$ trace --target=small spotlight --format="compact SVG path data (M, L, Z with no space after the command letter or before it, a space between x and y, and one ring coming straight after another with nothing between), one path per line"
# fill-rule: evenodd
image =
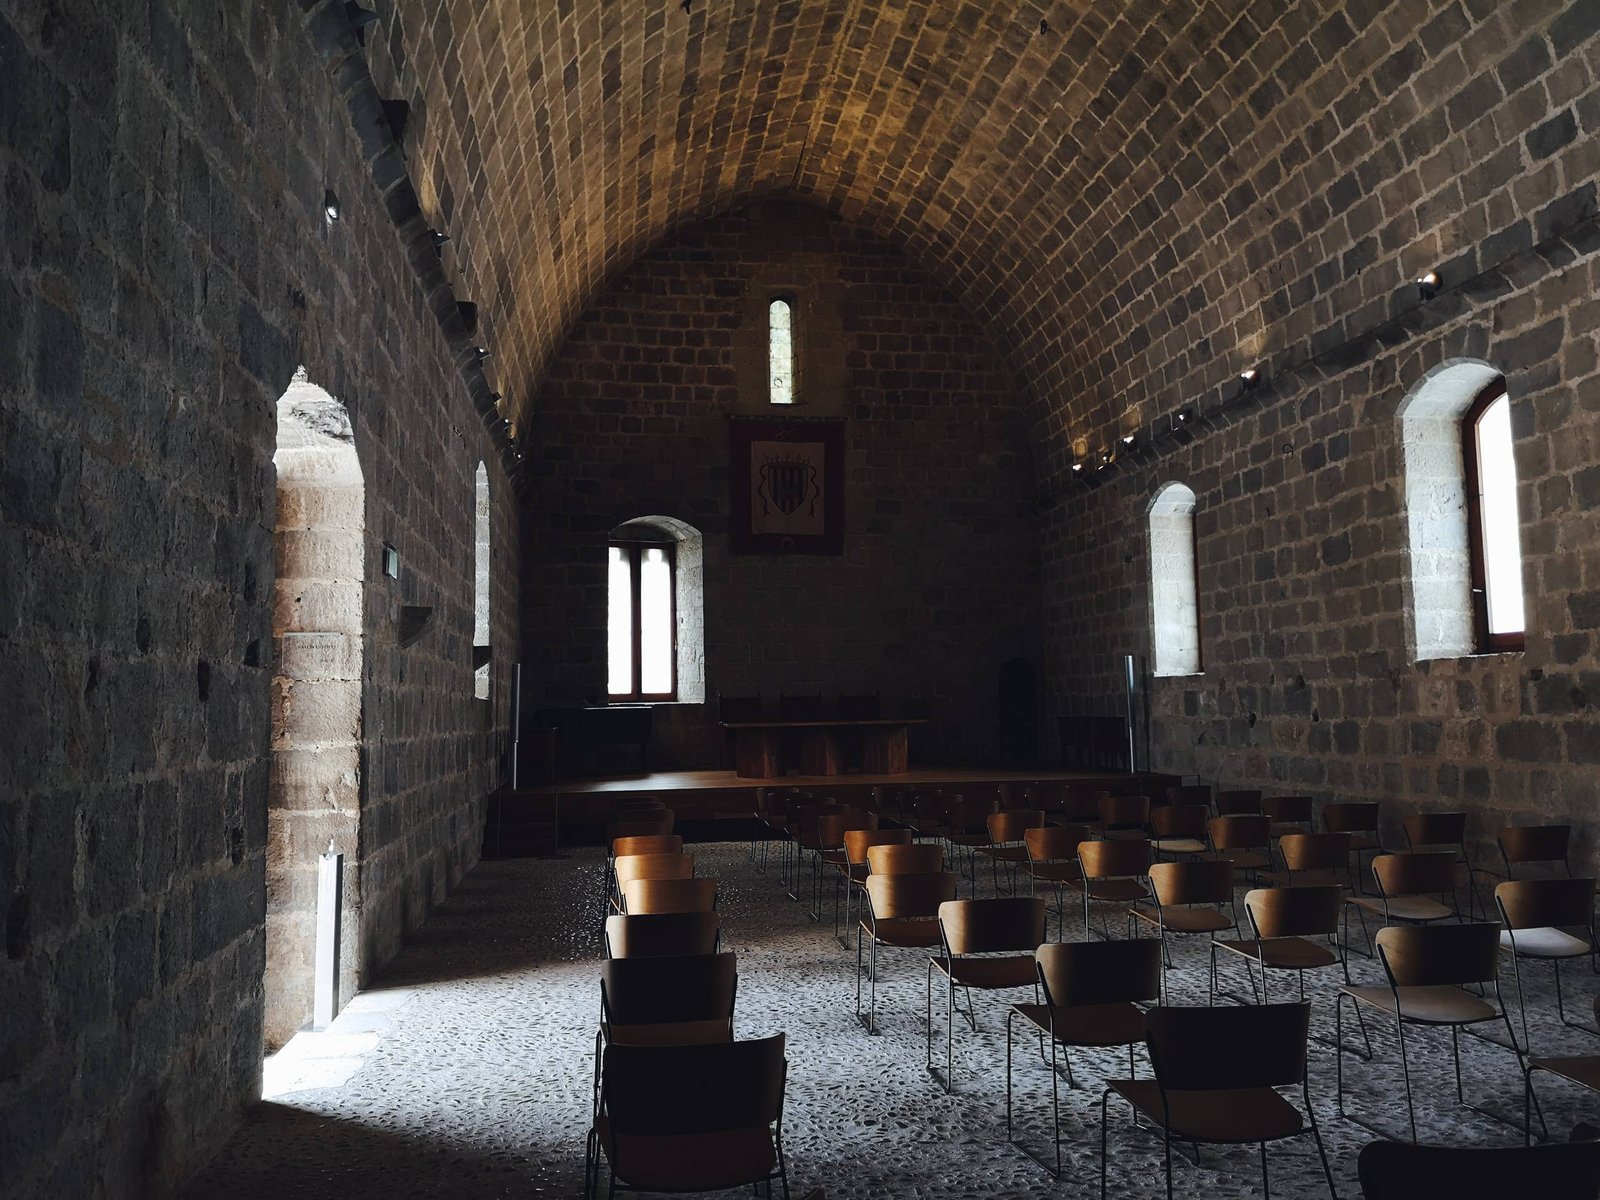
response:
M1252 367L1241 372L1240 377L1244 390L1249 390L1254 388L1257 384L1259 380L1259 373L1257 369Z
M1193 410L1186 406L1177 410L1174 414L1174 420L1179 425L1187 425L1193 418Z
M331 188L326 188L324 196L324 211L327 220L330 224L340 219L341 209L339 198Z
M1132 448L1136 443L1137 435L1133 433L1129 433L1121 436L1121 443L1126 448Z
M491 353L488 348L481 346L476 346L473 348L477 357L480 362L489 358Z
M1084 468L1084 463L1080 462L1075 462L1071 464L1071 470L1076 473L1081 472Z
M1430 299L1437 294L1441 283L1441 278L1437 272L1431 270L1415 280L1422 300Z
M1115 461L1115 453L1111 448L1106 448L1100 452L1098 469L1103 470L1109 468Z
M433 246L437 250L441 248L452 239L449 234L437 231L430 231Z

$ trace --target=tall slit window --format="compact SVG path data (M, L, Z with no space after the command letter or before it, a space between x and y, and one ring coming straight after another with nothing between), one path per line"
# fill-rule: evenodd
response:
M795 370L793 305L788 298L774 298L769 305L769 398L773 405L792 405L795 401Z
M1152 639L1155 676L1177 676L1201 674L1202 664L1198 602L1197 545L1195 526L1196 495L1187 485L1172 481L1158 491L1148 509L1151 586Z
M609 547L608 590L608 690L611 701L661 701L677 699L676 662L675 545L643 542L612 542Z
M1463 463L1465 476L1472 577L1472 606L1479 650L1488 651L1517 650L1523 648L1525 623L1516 475L1509 403L1503 380L1496 380L1477 397L1463 419Z

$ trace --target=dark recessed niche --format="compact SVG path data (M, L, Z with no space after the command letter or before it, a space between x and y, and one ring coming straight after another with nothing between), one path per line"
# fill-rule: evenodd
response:
M5 951L8 959L14 961L19 960L25 956L31 946L31 917L29 897L25 891L17 891L7 906L5 922Z
M201 702L208 701L211 682L211 667L208 661L202 659L197 662L196 674L197 696Z
M152 637L151 621L147 615L140 615L136 623L136 646L141 653L147 653L150 649Z

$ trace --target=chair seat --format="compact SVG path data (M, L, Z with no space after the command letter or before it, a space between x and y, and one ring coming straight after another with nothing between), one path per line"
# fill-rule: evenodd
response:
M1516 930L1514 946L1511 931L1503 929L1500 935L1501 949L1509 951L1514 950L1519 956L1551 959L1581 957L1591 953L1591 945L1586 941L1554 926Z
M1027 862L1027 850L1022 844L1002 844L1000 845L980 846L978 851L989 855L1000 861L1007 862Z
M1031 863L1027 868L1030 875L1037 880L1055 883L1073 882L1081 879L1081 868L1076 861L1046 861Z
M1161 1090L1155 1080L1109 1080L1107 1085L1160 1127L1165 1117L1173 1135L1204 1142L1237 1143L1269 1141L1300 1134L1305 1126L1299 1110L1271 1088L1168 1092L1164 1106Z
M1107 879L1085 880L1081 878L1067 880L1068 885L1076 891L1082 892L1086 891L1091 899L1110 902L1131 902L1149 898L1150 892L1144 884L1134 879Z
M776 1152L770 1129L764 1126L753 1129L682 1135L614 1135L605 1115L594 1121L599 1144L620 1180L638 1189L665 1192L710 1191L736 1187L766 1178L777 1166Z
M1548 1071L1594 1091L1600 1091L1600 1056L1573 1056L1563 1057L1535 1058L1529 1061L1530 1070L1537 1069Z
M1272 866L1269 856L1262 851L1251 849L1239 849L1241 850L1221 851L1216 854L1217 859L1231 863L1237 870L1260 870Z
M1114 828L1104 830L1102 835L1105 840L1120 841L1146 841L1150 839L1147 832L1141 828Z
M1145 1035L1145 1017L1143 1011L1131 1002L1099 1005L1053 1006L1042 1004L1013 1004L1013 1010L1060 1043L1066 1045L1091 1047L1128 1045L1143 1042Z
M826 864L843 865L847 862L845 851L841 848L827 848L820 852L821 861Z
M1269 826L1269 836L1276 839L1288 834L1301 834L1309 831L1309 826L1304 822L1272 822Z
M1387 905L1381 897L1363 896L1347 897L1347 902L1383 918L1413 922L1430 922L1456 917L1456 911L1427 896L1397 896L1388 898Z
M728 1018L667 1022L643 1024L611 1024L602 1026L607 1041L622 1045L639 1046L677 1046L706 1044L733 1041L731 1022Z
M1301 937L1285 937L1273 939L1216 940L1214 944L1219 948L1243 955L1253 960L1264 961L1268 967L1290 970L1303 970L1318 969L1336 963L1339 958L1327 947Z
M930 918L884 918L876 922L876 938L880 944L903 947L924 948L941 945L941 938L938 920ZM873 936L874 926L863 918L861 924L863 930L869 937Z
M1155 928L1160 928L1164 925L1166 929L1181 933L1208 933L1235 928L1235 922L1216 908L1207 907L1168 906L1158 911L1136 907L1130 908L1131 916Z
M980 833L952 831L945 835L946 840L953 844L967 847L987 849L990 845L987 833Z
M1351 834L1350 849L1352 853L1381 849L1381 845L1373 833L1355 832Z
M1347 879L1343 872L1322 868L1297 871L1274 871L1262 872L1258 877L1259 881L1270 886L1324 886L1337 884L1348 887Z
M1198 839L1178 837L1179 838L1158 838L1153 840L1151 844L1153 849L1158 852L1177 854L1196 854L1204 852L1207 848L1206 844Z
M1453 985L1404 987L1400 988L1400 1016L1406 1021L1419 1024L1450 1025L1468 1024L1499 1018L1499 1010L1485 1000ZM1344 985L1340 990L1358 1002L1393 1015L1395 1010L1395 996L1391 988Z
M931 960L939 970L961 985L983 989L999 989L1032 986L1038 981L1034 955L1028 954L1002 957L958 957L948 960L937 958Z

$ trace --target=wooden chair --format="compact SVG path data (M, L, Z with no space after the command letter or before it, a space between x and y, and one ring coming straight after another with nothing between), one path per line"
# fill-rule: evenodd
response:
M1388 1136L1383 1130L1346 1111L1344 1104L1342 1014L1345 1001L1383 1014L1395 1020L1412 1142L1417 1140L1405 1036L1407 1026L1449 1027L1451 1031L1458 1103L1494 1120L1511 1123L1500 1115L1466 1102L1462 1088L1458 1037L1460 1029L1496 1020L1503 1023L1520 1072L1524 1061L1501 997L1497 973L1500 929L1495 924L1393 925L1376 931L1376 947L1387 977L1387 986L1342 986L1336 998L1336 1054L1339 1113L1382 1136ZM1466 989L1470 986L1486 989L1482 996Z
M1209 848L1207 828L1210 809L1199 804L1168 804L1151 810L1149 820L1153 851L1158 860L1162 854L1174 856L1192 856L1205 853Z
M1077 825L1065 825L1026 830L1024 834L1024 847L1027 857L1024 869L1029 877L1030 895L1036 894L1041 883L1054 890L1059 940L1064 913L1062 901L1064 888L1075 880L1081 881L1081 869L1077 860L1078 844L1089 839L1088 827Z
M849 808L833 813L822 814L818 819L817 830L818 849L814 862L813 890L811 914L812 920L820 920L820 908L823 871L830 867L839 868L846 864L844 842L847 833L853 831L875 831L880 821L876 813L865 809ZM837 934L839 915L837 909L838 894L836 889L834 923Z
M1061 1145L1058 1062L1066 1064L1069 1086L1074 1086L1071 1057L1057 1049L1128 1047L1130 1074L1134 1072L1133 1048L1145 1039L1145 1006L1159 1000L1162 989L1161 945L1152 938L1116 942L1055 943L1038 946L1035 957L1044 1003L1012 1005L1007 1017L1006 1092L1006 1139L1054 1176L1061 1175ZM1054 1155L1053 1165L1015 1137L1012 1114L1012 1022L1017 1016L1030 1023L1050 1045Z
M1427 924L1461 917L1455 893L1456 877L1455 853L1448 851L1382 853L1374 858L1371 865L1377 891L1376 896L1358 895L1347 898L1347 905L1356 912L1362 925L1363 939L1370 942L1364 915L1370 913L1382 919L1385 925L1398 923ZM1449 896L1449 905L1435 897Z
M612 864L615 904L620 911L626 911L622 901L626 884L635 879L676 880L693 878L695 871L695 856L681 853L662 853L627 855L615 859Z
M1148 840L1151 805L1148 797L1140 795L1128 795L1116 796L1107 794L1099 801L1098 814L1102 837L1109 840Z
M637 1045L681 1045L733 1040L732 1025L737 983L737 962L733 952L696 955L610 958L602 964L601 983L602 1009L600 1034L605 1041Z
M1348 876L1351 848L1351 835L1347 833L1288 833L1278 839L1278 851L1284 867L1282 871L1257 873L1260 882L1276 886L1295 886L1337 884L1342 889Z
M1234 905L1234 869L1231 863L1218 860L1192 860L1180 862L1154 863L1147 869L1153 895L1150 909L1135 904L1128 908L1130 938L1135 923L1141 923L1154 930L1161 943L1163 954L1163 985L1166 971L1172 964L1167 934L1210 936L1229 929L1238 934L1237 914Z
M1520 966L1523 959L1548 961L1552 964L1558 1019L1564 1024L1593 1034L1596 1029L1565 1018L1560 969L1562 960L1587 957L1594 961L1596 950L1594 919L1596 884L1595 878L1512 880L1496 886L1493 896L1502 921L1501 948L1511 955L1524 1035L1523 1045L1531 1049ZM1582 929L1584 937L1574 936L1571 929Z
M1063 824L1099 827L1101 805L1110 797L1110 793L1102 789L1084 789L1070 786L1063 798L1061 810L1053 819Z
M585 1197L597 1196L603 1163L610 1168L609 1191L706 1192L778 1181L788 1195L781 1132L786 1067L784 1034L758 1040L694 1046L606 1046L602 1060L601 1087L586 1153Z
M947 1013L945 1074L942 1082L946 1092L954 1091L953 1062L953 1030L957 988L966 993L968 1026L977 1030L970 992L974 989L988 991L1032 987L1037 1000L1038 988L1034 952L1045 940L1045 901L1043 897L1002 897L951 901L940 904L937 915L943 956L929 959L926 999L926 1069L938 1079L932 1056L932 981L935 970L944 975Z
M1526 878L1528 868L1543 867L1547 873L1571 878L1570 851L1571 826L1562 825L1514 826L1503 829L1496 839L1501 856L1503 871L1497 874L1506 879L1518 878L1518 868L1522 868Z
M838 866L837 886L845 889L846 927L854 924L855 903L871 868L868 855L873 846L912 846L912 831L907 828L888 829L850 829L844 832L844 862ZM836 893L835 902L836 927L835 935L845 949L849 948L837 924L839 901ZM939 865L930 869L942 869L942 856Z
M1213 800L1213 790L1210 785L1199 784L1197 785L1179 785L1169 786L1166 790L1166 804L1171 805L1201 805L1210 811Z
M1321 813L1325 832L1346 833L1351 836L1351 861L1349 871L1352 888L1359 890L1362 886L1360 879L1361 855L1367 853L1385 853L1380 831L1380 808L1378 802L1338 802L1324 805Z
M631 915L645 915L655 913L710 912L715 909L718 895L718 882L714 879L695 878L675 879L640 879L631 879L623 888L624 910Z
M605 929L605 949L607 957L612 958L715 954L720 945L720 919L715 912L632 914L616 914L607 918Z
M990 844L978 847L978 852L990 857L992 879L995 892L999 894L999 865L1005 862L1011 894L1016 894L1017 871L1020 865L1029 861L1024 839L1027 831L1044 828L1045 814L1042 810L1018 810L992 812L985 821Z
M1101 1101L1101 1197L1106 1195L1108 1100L1114 1093L1162 1131L1165 1149L1167 1197L1173 1197L1172 1143L1175 1138L1193 1143L1260 1144L1263 1193L1268 1193L1266 1143L1310 1133L1317 1147L1331 1198L1337 1193L1310 1099L1306 1065L1309 1006L1308 1002L1241 1007L1154 1007L1145 1014L1146 1040L1155 1079L1109 1080ZM1299 1086L1303 1111L1283 1097L1279 1089Z
M945 871L943 847L935 843L885 843L867 846L866 854L868 866L867 878L876 875L927 874Z
M875 869L879 860L877 852L918 849L914 847L873 847L868 858L874 868L865 881L867 900L866 912L857 926L857 1018L870 1033L877 1034L875 1015L877 949L879 945L930 950L940 945L939 905L955 898L958 876L948 871L911 874L881 874ZM860 1007L863 938L870 948L867 970L871 985L868 1014L863 1020Z
M1216 792L1213 802L1217 816L1222 817L1263 814L1262 794L1260 790L1252 789L1235 789Z
M1593 1092L1600 1093L1600 1055L1582 1056L1546 1056L1530 1057L1524 1079L1524 1124L1525 1138L1531 1140L1531 1110L1537 1103L1532 1077L1537 1070L1548 1073ZM1595 1021L1600 1025L1600 996L1594 1002Z
M1498 1200L1503 1197L1535 1193L1543 1200L1596 1200L1600 1195L1600 1142L1580 1141L1535 1147L1476 1147L1421 1145L1380 1139L1365 1145L1357 1157L1357 1171L1364 1200L1415 1200L1419 1197L1445 1196L1468 1200Z
M1079 843L1077 850L1081 875L1078 879L1066 879L1066 886L1082 894L1085 937L1091 935L1090 914L1092 902L1121 906L1125 909L1136 902L1149 899L1152 895L1145 882L1150 865L1149 842L1144 840L1087 840ZM1103 937L1109 939L1111 933L1103 915Z
M1402 817L1402 832L1408 851L1448 851L1455 856L1456 863L1466 868L1469 919L1477 915L1479 903L1474 869L1467 852L1466 841L1467 813L1458 811L1414 813Z
M1313 833L1314 815L1313 799L1308 796L1264 796L1261 801L1261 811L1270 819L1270 836L1276 841L1286 834Z
M997 810L998 802L992 797L992 788L989 795L963 795L953 798L948 806L944 839L950 852L952 866L970 881L974 895L976 891L976 851L989 843L987 820ZM967 865L964 872L960 866L964 856Z
M677 834L620 835L608 841L607 856L602 893L602 905L605 912L609 913L618 909L621 900L614 869L617 858L647 855L681 855L683 851L683 838Z
M1271 849L1270 820L1262 813L1225 814L1214 818L1207 822L1207 832L1216 856L1232 863L1237 870L1256 873L1271 867Z

